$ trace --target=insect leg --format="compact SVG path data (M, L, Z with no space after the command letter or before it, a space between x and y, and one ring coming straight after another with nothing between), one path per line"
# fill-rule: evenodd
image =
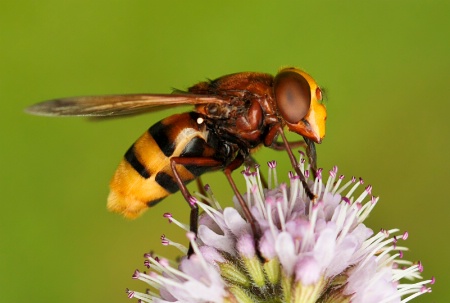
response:
M316 177L317 169L317 156L314 141L308 138L304 137L304 141L287 142L289 143L290 150L291 149L301 147L305 148L306 150L306 155L307 155L311 170L314 178ZM276 142L278 141L271 143L273 144L269 147L275 150L286 150L286 145L282 142Z
M313 176L313 178L316 178L317 174L317 156L314 141L313 141L308 138L304 137L304 141L301 141L289 142L289 146L291 149L301 147L305 148L308 159ZM286 150L286 146L285 146L284 142L273 142L271 146L269 147L277 151Z
M288 141L285 136L282 126L279 124L274 125L267 135L264 142L266 146L271 146L272 142L275 141L276 135L280 135L284 144L286 152L287 152L292 165L294 168L297 175L298 175L307 195L312 201L316 199L316 196L312 192L307 184L306 179L304 175L300 169L297 161L293 154Z
M282 151L286 150L286 146L285 146L284 142L280 142L274 141L270 147L271 148L278 151ZM300 147L305 148L307 148L307 143L305 142L306 140L305 141L301 141L289 142L289 146L291 149Z
M174 174L175 180L183 196L188 203L192 210L196 210L198 215L198 206L194 204L191 204L191 198L192 196L184 183L182 178L176 167L177 164L185 166L188 165L193 165L201 167L222 167L222 162L216 160L211 158L203 157L171 157L171 168ZM197 224L193 225L193 221L197 222L197 217L193 218L191 214L191 224L190 228L193 232L197 233Z
M212 158L200 157L173 157L171 160L171 167L176 181L184 198L188 203L191 209L190 218L190 230L197 234L198 222L198 206L191 203L191 197L192 197L182 179L176 167L177 164L182 165L192 165L204 167L219 167L223 165L223 163ZM256 223L249 209L231 176L232 172L243 164L244 160L243 155L239 155L223 170L240 204L246 218L250 224L255 236L257 231L256 227ZM192 250L190 246L188 253L190 256L193 252Z
M224 173L228 180L242 209L247 220L250 224L254 235L258 235L257 234L256 222L249 209L247 205L239 191L231 175L232 171L233 171L239 167L244 163L244 159L242 155L239 154L224 170Z
M177 164L185 166L188 165L192 165L204 167L222 167L222 162L218 161L211 158L199 157L172 157L170 161L175 180L183 196L191 209L190 216L190 230L196 234L197 234L198 224L198 218L199 212L197 204L191 202L192 196L184 183L182 178L176 167ZM191 245L189 247L188 256L192 255L193 251Z

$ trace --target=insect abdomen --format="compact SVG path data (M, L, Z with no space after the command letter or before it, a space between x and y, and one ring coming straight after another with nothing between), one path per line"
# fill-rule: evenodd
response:
M108 209L122 214L128 218L135 218L148 208L154 205L170 194L176 192L179 188L176 182L170 164L170 158L175 157L210 157L214 155L215 150L207 144L207 133L205 125L198 122L199 113L191 112L171 116L155 124L134 143L126 153L110 183L110 193L108 199ZM177 170L184 184L191 181L204 172L213 168L177 165Z

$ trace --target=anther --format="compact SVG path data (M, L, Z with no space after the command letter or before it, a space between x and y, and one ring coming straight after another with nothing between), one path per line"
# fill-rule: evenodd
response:
M172 217L173 217L171 213L167 212L168 213L164 213L163 216L164 218L168 218L169 223L172 223Z
M305 178L308 179L310 175L309 169L308 171L307 169L304 173Z
M351 203L349 198L344 196L343 198L342 196L342 202L343 200L346 204L350 205Z
M423 265L421 261L418 261L418 265L417 263L419 272L423 272L423 268L424 270Z
M267 162L267 163L270 169L271 167L272 169L276 167L277 163L274 159L273 161L271 161Z
M132 291L128 289L126 290L127 296L130 300L131 299L134 297L134 291Z
M132 277L132 279L138 279L140 276L140 271L137 269L136 269L133 274Z
M170 244L169 240L168 240L164 234L162 234L160 238L161 240L161 244L166 246Z
M402 239L405 240L407 239L409 235L407 231L405 231L402 236Z
M150 264L151 264L149 260L144 260L144 266L148 268L149 269L150 268Z
M316 177L317 178L321 179L322 177L322 173L323 169L321 168L319 168L318 170L317 168Z

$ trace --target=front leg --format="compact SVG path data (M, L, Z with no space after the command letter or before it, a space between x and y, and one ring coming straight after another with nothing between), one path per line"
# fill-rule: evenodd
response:
M304 175L300 169L297 161L293 154L291 149L289 143L286 138L282 126L279 124L275 124L272 128L267 135L263 143L267 146L271 146L277 136L280 135L284 144L286 152L287 152L292 165L295 171L299 177L305 190L306 194L311 201L315 201L316 197L312 192L307 184L306 179Z
M278 151L282 151L286 150L286 146L285 146L284 142L280 142L276 141L270 145L270 148ZM293 142L289 142L289 146L291 149L296 148L302 147L303 148L307 148L307 143L304 141L297 141Z
M288 142L289 146L291 150L295 148L301 147L306 149L306 155L307 155L310 166L313 176L313 178L315 178L317 174L317 156L314 141L308 138L304 137L304 141L302 141ZM269 147L272 149L279 151L284 150L282 151L286 150L286 146L284 142L282 142L274 141Z

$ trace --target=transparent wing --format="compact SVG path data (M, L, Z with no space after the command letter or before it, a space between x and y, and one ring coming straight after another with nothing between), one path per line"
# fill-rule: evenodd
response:
M186 94L129 94L127 95L86 96L57 99L42 102L28 107L25 111L30 114L46 116L75 116L102 117L126 115L133 115L146 112L158 110L164 108L183 105L191 105L212 103L223 104L228 101L217 96Z

